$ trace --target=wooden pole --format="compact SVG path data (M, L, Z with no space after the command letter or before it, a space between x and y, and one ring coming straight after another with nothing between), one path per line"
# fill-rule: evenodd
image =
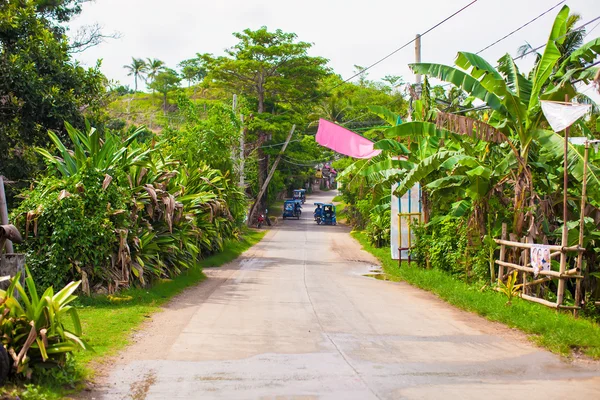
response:
M8 216L8 211L6 197L4 187L4 177L0 175L0 221L2 225L8 225L9 221ZM4 246L7 253L14 253L13 245L11 241L7 239ZM3 249L0 246L0 252L1 254Z
M244 175L245 167L245 135L246 131L244 127L244 117L243 113L240 117L241 125L242 125L241 130L239 144L240 169L239 172L240 176L239 177L239 185L242 190L245 186L245 179Z
M563 248L568 246L568 231L567 227L568 211L567 205L568 179L568 145L569 127L566 127L564 135L564 141L563 184L563 227L561 243ZM565 279L560 279L558 283L557 298L557 304L559 307L563 303L565 287ZM560 265L560 273L562 274L566 270L567 254L564 250L561 252ZM568 95L565 95L565 102L568 102Z
M271 169L266 179L263 184L259 193L249 212L247 223L248 227L252 225L252 219L256 211L256 207L260 202L262 197L266 191L269 183L274 174L282 155L285 151L287 146L290 141L295 129L296 125L294 124L291 129L286 140Z
M587 140L585 145L584 160L584 165L581 200L580 207L580 216L579 239L578 243L579 247L583 247L584 232L585 218L585 210L587 199L586 195L587 187L587 175L589 152L589 143ZM577 306L581 306L581 280L576 280L575 305ZM583 256L583 252L579 252L577 257L576 268L579 275L581 272L582 262Z
M506 246L505 244L501 244L500 249L499 261L503 262L505 261L506 251ZM506 240L507 232L507 224L503 222L502 227L502 232L501 236L502 240ZM499 269L498 276L500 280L503 280L504 276L504 266L501 264L499 264Z

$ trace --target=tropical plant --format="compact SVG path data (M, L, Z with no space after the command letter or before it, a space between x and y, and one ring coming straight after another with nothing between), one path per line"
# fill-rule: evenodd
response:
M101 135L91 127L85 133L67 125L73 150L68 150L65 144L56 137L52 138L61 156L56 158L46 150L39 150L59 176L50 175L42 179L34 189L24 193L25 200L14 213L15 219L29 238L20 248L26 253L37 282L41 286L71 278L82 279L84 293L107 286L110 293L122 286L134 284L146 285L153 278L172 277L195 265L199 258L221 249L224 240L233 236L245 210L246 201L242 192L232 183L227 173L222 173L191 157L185 163L171 158L163 142L146 145L135 140L145 129L140 128L124 141L109 133Z
M499 276L498 281L498 290L502 293L507 297L507 301L506 305L511 305L514 297L518 296L519 290L523 285L521 284L516 284L517 279L518 275L518 271L514 270L510 275L509 273L506 283L502 281L502 280Z
M157 91L163 95L163 109L166 113L167 107L167 97L168 93L178 88L180 84L181 80L177 72L171 69L166 68L157 75L149 85L150 88Z
M133 58L132 56L132 60L131 64L122 66L128 71L128 76L134 76L134 92L137 92L138 88L138 79L144 79L144 75L148 72L148 66L144 60L140 58Z
M154 80L155 80L156 76L165 69L165 64L162 60L156 59L147 58L146 62L147 74L147 79L149 79L151 84Z
M541 60L536 66L530 79L521 74L511 57L507 55L500 58L498 70L482 58L472 53L459 52L456 62L458 68L437 64L414 64L410 66L415 72L428 75L451 83L476 98L485 102L492 111L487 122L492 128L492 141L497 141L510 148L512 155L507 155L506 176L499 180L510 181L514 187L514 207L513 232L518 235L522 234L528 217L528 231L534 235L538 230L535 223L536 195L531 164L536 162L539 152L545 152L548 159L560 159L564 145L563 137L548 129L540 107L539 99L564 100L565 96L573 97L576 92L571 79L591 80L590 74L582 64L600 50L600 42L596 39L584 45L559 64L561 54L558 46L564 44L569 8L565 6L557 16ZM453 124L451 119L444 119L434 127L418 122L403 124L396 130L398 135L407 134L415 129L423 131L427 128L436 133L446 130L461 134L479 135L483 139L489 139L486 129L479 124L460 124L464 129L457 130L459 124ZM573 145L569 144L569 172L578 182L583 178L583 156ZM590 191L597 191L600 187L600 170L590 163L588 170ZM573 65L579 63L579 67L570 69L568 75L565 71L566 64Z
M21 272L12 279L7 291L0 291L0 328L2 343L7 350L14 362L12 368L14 373L30 378L36 367L64 366L67 355L79 349L90 350L89 346L81 338L82 333L81 324L76 310L71 304L76 298L74 294L81 282L71 282L55 294L53 287L48 287L40 296L30 272L26 269L25 288L20 284Z

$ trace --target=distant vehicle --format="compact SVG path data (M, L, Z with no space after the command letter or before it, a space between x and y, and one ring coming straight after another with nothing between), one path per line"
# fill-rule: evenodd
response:
M317 207L314 212L313 215L315 222L317 222L317 224L320 224L323 214L323 207L324 203L314 203Z
M316 222L321 225L337 225L336 213L336 209L335 205L328 203L322 204L322 214L319 219L315 218ZM314 203L317 204L319 203Z
M284 219L289 218L293 218L300 219L301 213L301 201L299 200L286 200L284 203L283 210L283 214L282 218Z
M301 200L302 204L304 204L306 200L306 189L295 189L293 193L293 199L296 200Z

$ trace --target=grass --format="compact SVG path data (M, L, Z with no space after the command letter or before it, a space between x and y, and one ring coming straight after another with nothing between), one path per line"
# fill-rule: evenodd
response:
M343 199L341 195L336 195L332 200L332 201L336 206L336 210L337 218L340 223L345 223L347 218L346 212L346 208L347 204L343 201Z
M153 313L159 310L160 306L185 289L206 279L201 268L217 267L234 260L245 251L261 240L267 231L251 231L245 233L241 241L232 240L225 243L224 250L199 262L197 267L188 270L171 280L162 280L149 289L134 288L120 292L118 298L131 299L126 301L112 301L106 296L101 296L89 298L80 298L79 314L84 332L84 339L93 347L95 352L77 352L76 361L82 365L86 365L91 361L100 359L114 354L129 343L130 336L141 323Z
M461 309L476 313L492 321L501 322L512 328L516 328L528 334L532 342L562 356L572 356L574 351L582 353L594 359L600 359L600 326L584 318L576 318L567 312L558 312L549 308L517 298L512 300L512 305L506 306L507 299L504 295L488 288L484 289L461 281L438 269L425 269L405 264L399 269L397 261L391 259L388 248L375 248L369 243L365 234L361 232L353 232L352 236L360 242L363 248L379 259L385 272L393 280L404 281L419 288L432 292L447 302Z
M267 231L247 230L241 240L230 240L225 243L223 251L200 261L196 267L188 270L173 279L159 281L150 288L133 288L121 292L111 301L108 296L80 297L77 301L78 311L84 333L83 338L94 348L93 352L77 352L74 356L74 365L75 385L80 384L82 379L91 379L94 375L94 363L99 363L108 357L113 355L130 343L131 336L147 318L159 310L162 305L187 288L196 285L205 279L202 268L217 267L232 261L263 238ZM58 399L73 391L62 386L45 383L26 389L11 387L5 393L17 395L24 399L28 398L27 392L35 392L38 398L29 393L29 398L44 399Z

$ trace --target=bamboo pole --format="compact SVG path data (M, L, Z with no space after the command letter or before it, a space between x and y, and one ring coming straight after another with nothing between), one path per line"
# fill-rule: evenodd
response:
M520 298L530 301L541 304L547 306L551 308L557 308L558 306L557 304L544 299L539 298L531 296L525 294L521 294Z
M556 278L569 279L581 279L584 277L581 275L569 274L565 272L563 273L558 272L554 271L539 271L538 275L547 276L551 276ZM533 274L533 268L527 267L522 266L517 264L496 260L495 263L502 266L509 268L517 269L521 271L532 272Z
M499 261L504 262L506 253L506 245L503 243L501 243L499 259ZM504 280L504 266L501 264L499 264L499 269L498 276L500 280ZM501 235L503 242L506 238L507 232L507 224L503 222L502 227L502 237Z
M584 166L582 188L582 193L580 207L580 218L579 237L578 246L583 247L584 232L585 218L585 207L587 199L586 197L587 185L587 175L589 152L589 143L587 140L585 144L584 161ZM577 306L581 306L581 281L577 280L576 284L575 299L575 303ZM582 260L583 258L583 253L579 252L577 257L576 268L578 273L581 273Z
M552 280L554 278L550 277L545 277L543 278L537 279L526 283L525 286L531 286L547 282Z
M523 264L526 268L529 263L529 252L526 248L522 251L523 257ZM523 293L525 294L525 291L527 287L526 282L527 284L527 276L526 278L527 271L523 271L522 274ZM526 243L529 241L527 237L523 238Z
M536 244L530 243L524 243L513 241L498 239L493 239L497 244L506 245L514 247L521 248L529 249L537 245ZM582 252L586 249L576 246L564 247L560 245L547 245L546 247L552 251L563 252L574 251L572 252L578 251Z
M567 203L568 181L568 145L569 127L566 127L564 134L564 145L563 176L563 226L561 243L562 247L566 247L568 244L568 231L567 226L568 212ZM563 303L565 287L565 280L560 280L558 284L557 297L557 303L559 306ZM567 256L566 252L562 252L560 259L560 273L563 273L566 269ZM565 102L569 101L568 95L565 95Z

